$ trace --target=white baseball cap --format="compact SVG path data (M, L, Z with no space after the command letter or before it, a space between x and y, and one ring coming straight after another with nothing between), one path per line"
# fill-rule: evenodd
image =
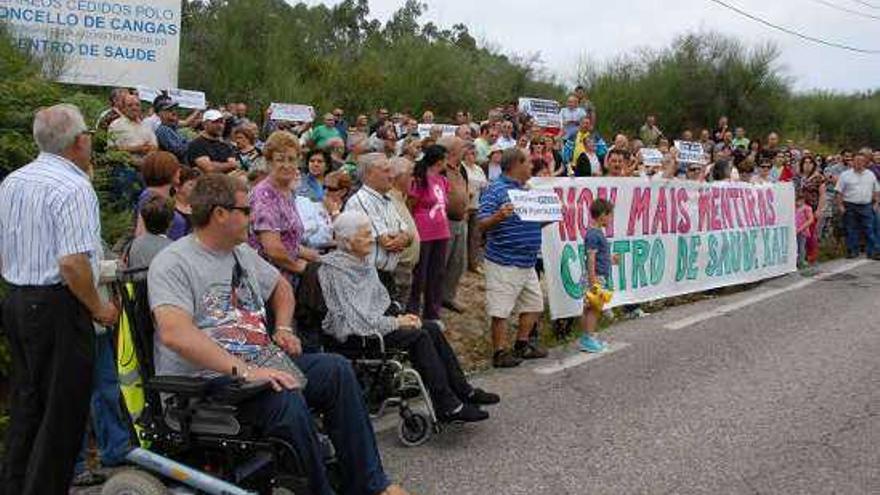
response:
M219 111L215 109L210 109L205 112L202 117L203 121L214 121L219 120L223 118L223 114Z

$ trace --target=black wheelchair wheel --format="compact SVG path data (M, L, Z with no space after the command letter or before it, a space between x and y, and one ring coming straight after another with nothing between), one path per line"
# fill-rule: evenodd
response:
M427 415L421 412L412 412L408 411L408 414L401 414L401 419L398 430L398 437L402 444L408 447L414 447L422 445L430 438L432 433L431 422Z

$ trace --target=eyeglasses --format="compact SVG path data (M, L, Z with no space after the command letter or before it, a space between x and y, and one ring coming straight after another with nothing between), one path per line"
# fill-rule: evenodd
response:
M238 211L246 216L250 216L251 210L251 206L243 206L227 205L220 204L216 205L213 205L213 208L221 208L232 211Z
M330 192L334 192L345 191L349 188L341 187L335 187L325 186L326 191Z

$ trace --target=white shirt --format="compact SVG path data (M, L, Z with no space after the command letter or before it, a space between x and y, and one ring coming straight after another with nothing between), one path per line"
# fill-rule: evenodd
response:
M34 161L10 174L0 186L0 262L3 278L11 284L41 286L55 285L62 282L58 261L63 257L75 254L88 254L96 282L102 256L99 205L97 196L87 174L68 159L48 153L41 153Z
M145 121L138 122L134 122L124 115L122 115L111 123L108 129L112 145L118 147L126 147L141 146L145 144L151 144L158 147L157 139L154 132Z
M511 137L506 138L503 136L499 136L495 144L502 149L506 149L510 148L515 147L517 143L515 139Z
M837 192L843 195L843 201L850 203L863 205L873 203L873 194L880 191L880 185L872 171L865 169L860 173L856 173L853 169L848 169L840 175L837 185Z
M391 253L379 246L378 237L387 234L395 234L403 232L413 235L407 224L400 216L389 196L383 195L368 186L364 185L346 202L345 211L360 211L366 214L370 219L372 231L377 240L373 245L371 256L377 269L383 271L393 271L397 266L399 259L399 253Z
M297 195L295 201L298 212L304 228L302 243L311 248L319 248L330 244L333 240L332 222L330 216L322 202L314 202L306 197Z
M469 205L469 209L474 210L479 208L479 203L481 194L488 184L488 180L482 168L478 165L469 166L463 163L468 177L468 188L470 200Z
M156 112L143 120L143 124L150 128L154 133L158 127L161 123L161 119Z

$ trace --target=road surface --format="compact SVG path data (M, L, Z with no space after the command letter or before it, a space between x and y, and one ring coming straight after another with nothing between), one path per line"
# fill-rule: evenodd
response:
M503 403L491 410L492 418L484 423L451 428L421 447L410 449L398 445L394 431L380 429L380 445L387 470L416 494L541 494L880 494L880 262L840 262L824 265L814 279L793 275L762 284L752 291L675 308L641 319L614 325L610 334L614 352L586 360L571 349L556 352L553 359L479 377L477 382L503 394Z

